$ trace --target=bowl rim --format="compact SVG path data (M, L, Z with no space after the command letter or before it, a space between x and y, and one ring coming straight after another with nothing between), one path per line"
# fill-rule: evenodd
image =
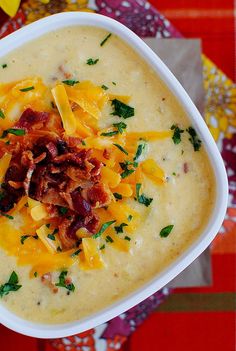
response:
M2 304L0 304L0 323L11 329L24 335L42 338L52 338L63 337L73 335L95 327L119 315L145 299L164 286L175 277L197 258L209 245L214 238L221 226L227 209L228 193L228 185L227 176L223 161L216 145L202 117L192 101L182 86L158 56L135 34L129 29L115 20L102 15L84 12L68 12L53 15L39 20L20 29L4 38L0 42L0 52L2 57L19 47L49 32L66 27L75 26L92 26L102 28L117 35L135 50L153 69L176 97L188 115L191 122L196 129L203 142L215 175L216 189L216 194L215 207L206 227L196 240L173 262L160 273L155 276L138 289L111 305L81 320L62 324L46 324L31 322L19 317L9 310Z

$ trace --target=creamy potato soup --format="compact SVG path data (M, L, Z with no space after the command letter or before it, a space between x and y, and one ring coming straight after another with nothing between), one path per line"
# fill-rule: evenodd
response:
M211 214L215 197L215 184L213 171L202 143L185 112L162 81L134 50L115 35L98 28L77 26L65 28L45 35L21 47L0 60L0 183L0 302L21 317L31 321L43 323L62 323L80 319L107 306L129 294L159 273L184 252L200 234L206 225Z

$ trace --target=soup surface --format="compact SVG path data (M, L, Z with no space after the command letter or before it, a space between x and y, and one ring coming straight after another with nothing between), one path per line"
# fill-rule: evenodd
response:
M77 82L90 81L93 86L102 87L105 94L115 95L112 104L107 100L102 108L98 123L99 129L111 134L110 127L122 121L126 126L124 132L119 134L120 142L127 153L134 153L133 164L123 165L119 172L140 168L143 172L136 184L129 182L129 177L133 177L132 173L121 180L135 195L127 199L116 191L112 203L116 205L115 210L109 212L110 204L99 210L113 214L107 219L117 221L102 228L105 220L100 223L100 230L109 231L110 235L99 236L94 240L98 246L100 267L92 264L90 268L79 264L81 252L74 255L73 265L62 263L63 272L69 272L61 275L61 285L56 287L59 277L58 266L46 274L40 265L32 270L34 263L34 253L30 265L22 252L22 248L28 250L32 247L36 249L41 237L36 222L36 228L39 238L31 239L26 227L24 234L29 236L22 239L22 231L19 240L20 249L7 237L11 234L5 228L10 225L19 229L22 224L21 214L17 213L12 218L1 217L0 236L0 282L2 294L1 302L18 315L31 321L47 323L62 323L80 319L109 305L140 287L170 264L178 256L197 238L204 228L211 214L215 195L214 175L204 148L195 134L187 115L171 93L149 66L126 44L113 34L100 46L109 33L101 29L89 27L69 27L48 34L25 45L0 60L0 93L10 83L29 79L28 89L35 84L35 77L41 78L44 86L53 90L58 82L67 81L64 85L66 89L75 88L81 84ZM115 106L114 99L134 108L134 115L127 118L120 117L112 109L120 107ZM14 107L5 119L0 119L0 127L2 131L6 129L4 123L7 118L19 118L23 110L32 107L28 101L22 106ZM13 276L13 284L22 286L16 290L4 293L4 286L13 271L17 273L19 284ZM121 221L124 202L133 214L129 213L126 221ZM128 227L137 212L139 219L134 231L129 231ZM132 142L126 148L122 141L125 132L130 133ZM52 107L59 116L55 89L53 95L48 98L53 102ZM149 132L166 131L166 137L154 138ZM112 240L115 235L122 237L122 243L116 246ZM104 135L108 143L118 135ZM145 133L137 140L132 138L133 133ZM42 111L41 101L36 101L37 111ZM121 214L116 218L116 210L120 204ZM117 148L116 152L126 157L125 152ZM72 110L76 114L76 104L70 103ZM143 165L144 160L153 160L147 164ZM159 172L160 176L159 182L155 175ZM2 108L2 96L0 96L0 108ZM17 259L21 249L21 261ZM42 242L40 248L47 250ZM72 251L81 250L81 245ZM57 253L52 254L49 250L53 260ZM122 226L118 229L114 230L114 226ZM125 111L132 115L132 110ZM13 135L13 141L18 137Z

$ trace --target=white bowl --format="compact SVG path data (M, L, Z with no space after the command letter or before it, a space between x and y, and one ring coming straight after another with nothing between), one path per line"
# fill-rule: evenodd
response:
M216 203L211 217L205 229L194 243L179 257L169 266L163 271L143 286L129 295L108 307L100 311L81 320L69 323L56 325L49 325L33 323L20 318L11 312L2 305L0 305L0 322L4 325L13 330L26 335L43 338L52 338L68 336L90 329L113 318L134 306L154 293L165 285L175 277L196 259L208 246L214 238L220 228L222 222L227 208L228 188L227 177L222 158L212 137L202 117L186 92L174 76L160 59L141 39L125 26L114 20L100 15L82 12L73 12L57 14L38 21L23 28L8 36L0 41L0 50L1 56L4 56L16 48L49 32L63 27L85 25L99 27L116 34L133 48L153 68L179 101L185 110L192 124L197 131L202 140L213 168L216 179Z

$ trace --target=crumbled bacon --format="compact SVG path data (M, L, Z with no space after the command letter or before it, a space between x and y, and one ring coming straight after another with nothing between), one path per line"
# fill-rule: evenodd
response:
M92 149L81 148L82 139L74 137L64 137L56 114L52 116L55 128L49 128L51 116L47 113L34 111L30 109L26 109L14 127L24 129L28 131L22 138L20 143L16 136L11 136L11 144L6 146L13 156L9 167L6 173L4 181L5 184L3 189L6 194L0 201L0 211L5 212L9 211L20 198L25 194L36 200L45 203L50 219L59 230L58 235L64 249L69 249L76 246L78 240L76 233L78 229L84 228L88 231L88 235L92 235L97 232L99 225L99 219L93 208L103 207L109 204L111 200L111 194L108 188L100 182L102 163L94 157L92 157ZM60 207L66 207L66 212L60 211Z
M94 209L95 208L103 207L109 204L111 200L111 196L108 190L104 184L100 183L99 183L97 184L96 184L92 187L90 189L86 190L86 196L87 200L91 205Z
M184 173L188 173L189 169L189 166L187 162L186 161L183 165L183 169Z
M46 123L49 118L49 113L45 112L40 112L34 111L30 108L27 108L22 114L20 118L16 124L15 123L15 128L17 128L24 129L28 131L35 129L39 129Z
M58 291L58 289L52 281L52 275L49 271L49 273L45 273L41 278L41 282L50 289L53 293L57 293Z

